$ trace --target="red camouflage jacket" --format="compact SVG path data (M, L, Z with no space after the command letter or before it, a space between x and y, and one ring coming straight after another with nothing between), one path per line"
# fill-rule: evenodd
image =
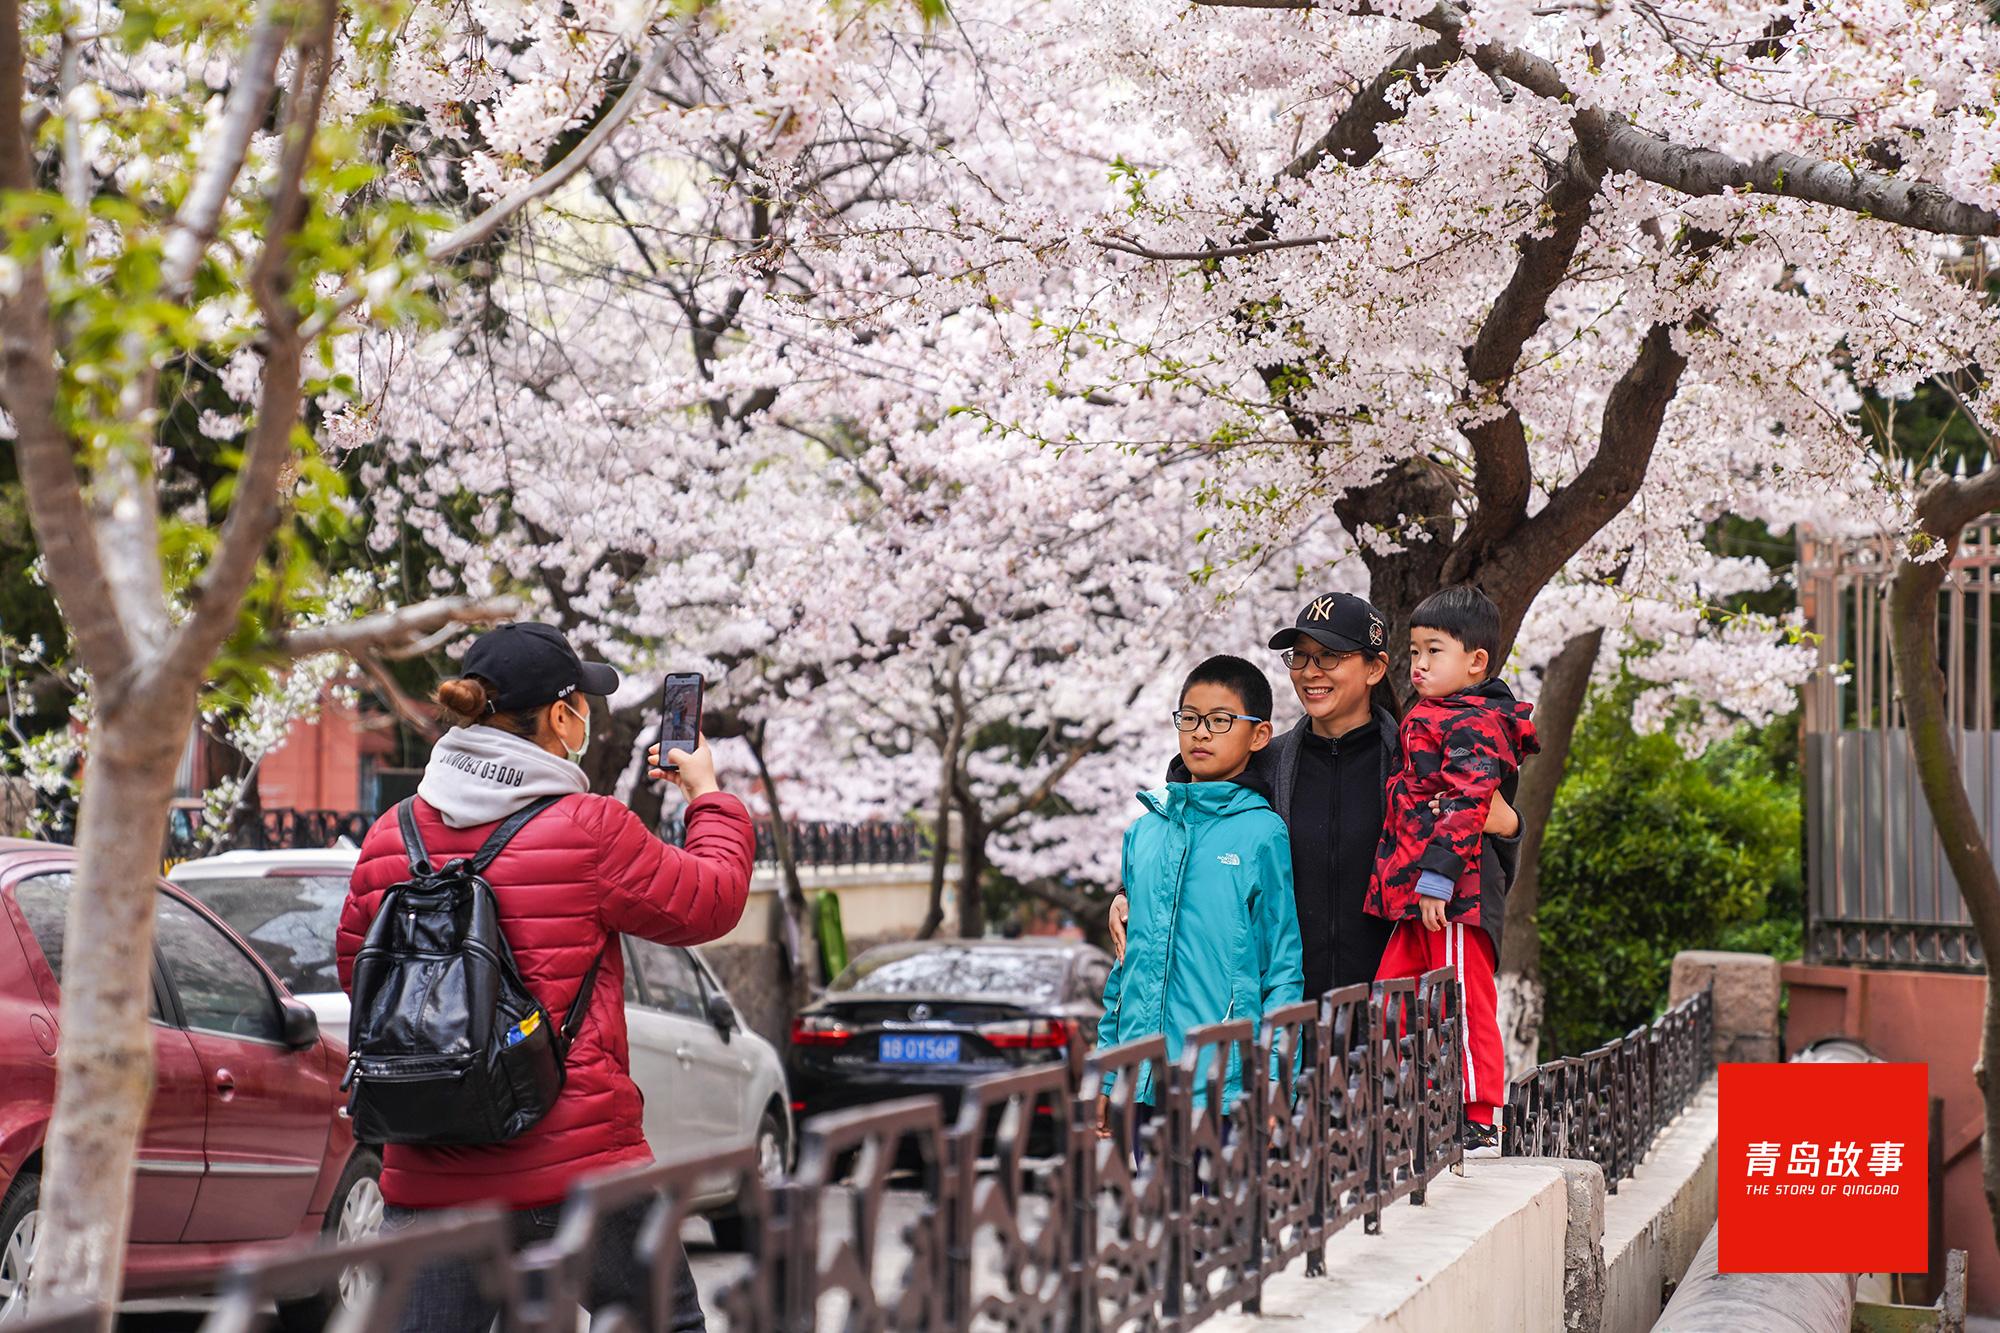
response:
M1528 754L1539 751L1529 704L1517 701L1504 683L1496 679L1440 698L1419 700L1401 725L1401 761L1388 783L1384 824L1364 911L1394 921L1421 915L1417 883L1424 871L1435 870L1454 881L1454 894L1447 906L1447 918L1480 926L1480 840L1494 794ZM1442 812L1433 812L1430 802L1442 796Z

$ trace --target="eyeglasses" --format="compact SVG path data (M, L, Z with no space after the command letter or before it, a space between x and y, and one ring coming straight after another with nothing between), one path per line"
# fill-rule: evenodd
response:
M1232 728L1235 721L1240 720L1256 724L1266 720L1261 718L1224 712L1217 712L1204 715L1188 708L1174 711L1173 718L1178 731L1192 732L1205 725L1212 734L1226 733Z
M1321 671L1330 674L1346 661L1364 656L1362 652L1352 651L1315 654L1294 648L1284 650L1281 654L1281 659L1289 671L1300 673L1315 667Z

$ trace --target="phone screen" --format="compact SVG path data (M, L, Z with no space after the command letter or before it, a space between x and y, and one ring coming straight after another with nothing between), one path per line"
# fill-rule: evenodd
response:
M672 673L666 676L661 703L660 752L663 767L673 767L665 761L667 752L676 748L691 753L699 742L702 707L702 677L697 673Z

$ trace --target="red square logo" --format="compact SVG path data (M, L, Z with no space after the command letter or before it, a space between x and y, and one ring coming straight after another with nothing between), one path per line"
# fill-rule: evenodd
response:
M1720 1272L1921 1272L1928 1266L1928 1069L1922 1064L1724 1064L1719 1069L1718 1189Z

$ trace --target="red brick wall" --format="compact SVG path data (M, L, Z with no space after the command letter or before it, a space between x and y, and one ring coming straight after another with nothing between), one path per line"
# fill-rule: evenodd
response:
M348 707L328 697L316 722L294 724L284 744L265 756L259 771L260 800L264 806L348 811L360 808L362 754L382 748L382 738Z

